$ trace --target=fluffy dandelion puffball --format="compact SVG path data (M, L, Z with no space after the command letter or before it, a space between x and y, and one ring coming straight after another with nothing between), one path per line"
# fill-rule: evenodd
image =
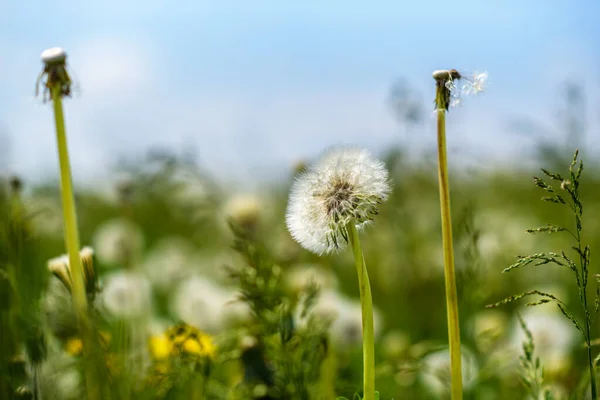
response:
M352 221L359 229L370 221L377 212L378 205L387 199L390 189L388 181L388 173L383 163L373 157L369 151L356 148L341 148L328 151L313 165L296 178L291 190L286 217L287 226L292 236L305 248L317 254L330 253L343 248L347 240L347 225Z
M150 283L145 276L135 272L129 271L119 271L109 274L106 278L103 290L100 297L101 304L110 315L120 318L134 318L141 317L148 314L151 309L151 302L152 296Z

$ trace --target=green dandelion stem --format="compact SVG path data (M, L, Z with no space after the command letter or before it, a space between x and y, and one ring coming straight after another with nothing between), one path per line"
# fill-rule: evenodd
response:
M355 225L355 221L351 220L347 227L349 241L352 248L356 264L359 285L362 314L363 348L363 400L375 400L375 368L374 345L374 324L372 298L369 279L358 232Z
M88 398L92 400L98 400L102 399L100 390L95 381L95 370L91 357L93 343L88 315L88 308L84 280L83 268L79 252L80 246L70 167L63 112L62 101L63 89L60 81L56 81L50 88L55 119L61 183L61 193L63 208L65 245L67 249L72 283L72 295L73 303L82 334L82 339L84 344L85 368L85 373Z
M443 245L445 285L447 309L448 330L451 366L451 400L462 400L462 377L459 320L457 288L456 287L451 220L449 185L446 149L445 119L450 93L445 84L450 75L446 78L436 76L437 86L436 104L437 120L438 154L438 171Z

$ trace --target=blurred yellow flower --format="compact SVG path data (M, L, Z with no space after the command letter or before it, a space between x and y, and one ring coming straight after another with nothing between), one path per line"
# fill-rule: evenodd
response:
M159 360L164 360L170 357L185 354L194 356L214 358L216 349L210 336L204 333L198 329L186 324L182 323L168 329L163 335L152 336L149 343L150 351L154 359Z
M151 354L155 359L159 360L163 360L168 358L172 350L173 345L169 338L164 335L158 336L151 336L149 345Z
M75 337L67 340L65 344L65 350L70 354L74 356L79 356L82 352L83 347L82 340L79 338Z

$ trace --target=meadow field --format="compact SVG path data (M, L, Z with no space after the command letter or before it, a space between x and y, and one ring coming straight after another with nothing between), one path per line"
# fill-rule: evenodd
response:
M85 343L71 298L74 285L65 248L61 195L58 180L32 186L15 176L5 178L0 204L2 219L0 235L1 398L76 399L91 398L84 382L93 379L101 393L99 398L314 399L350 398L362 390L361 309L356 272L351 252L341 251L321 256L306 250L293 239L285 225L290 188L314 160L289 166L288 181L261 185L258 190L240 191L211 177L192 161L164 148L115 168L114 180L99 190L74 188L87 304L91 350L84 356ZM570 308L576 321L585 321L578 284L570 270L547 253L576 259L576 216L567 204L540 200L548 191L531 181L533 176L545 176L539 167L562 176L552 195L569 194L569 170L574 149L556 145L551 152L533 148L523 165L489 170L460 170L450 167L452 218L462 356L462 380L465 399L590 398L586 339L556 304ZM372 222L361 233L374 304L375 382L382 399L449 399L450 378L443 257L436 158L424 157L415 163L407 148L396 147L379 156L389 174L390 193ZM600 248L600 209L596 197L600 190L600 170L592 165L579 172L583 244L592 247L588 291L590 314L597 312L595 249ZM509 296L536 290L543 293L493 308L485 307ZM521 256L538 255L529 266L502 273ZM591 349L595 358L598 324L591 321ZM566 228L537 234L525 230L549 225ZM523 319L534 340L530 341L517 316ZM92 375L83 372L90 363Z

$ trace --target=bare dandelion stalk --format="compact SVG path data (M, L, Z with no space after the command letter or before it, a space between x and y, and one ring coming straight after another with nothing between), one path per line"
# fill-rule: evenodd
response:
M80 245L73 191L62 103L62 97L70 95L71 81L66 68L66 53L61 48L52 48L43 52L41 58L45 65L44 69L37 81L45 77L44 101L48 90L52 101L55 120L60 171L61 193L63 208L65 243L69 259L73 303L81 330L86 360L85 367L87 393L89 400L101 400L101 392L94 379L95 373L91 356L93 343L90 324L88 317L88 308L84 278L84 271L79 252Z
M356 222L352 219L347 226L349 241L352 249L356 264L359 285L362 315L363 351L363 400L375 400L375 373L374 338L374 323L372 297L369 279L358 232L356 228Z
M446 149L445 116L451 101L451 91L447 83L460 78L460 74L455 70L435 71L432 75L436 81L436 105L438 149L438 172L440 195L443 249L444 257L445 286L446 294L448 329L451 366L451 398L455 400L462 399L462 383L461 352L457 290L456 286L453 247L448 173Z

